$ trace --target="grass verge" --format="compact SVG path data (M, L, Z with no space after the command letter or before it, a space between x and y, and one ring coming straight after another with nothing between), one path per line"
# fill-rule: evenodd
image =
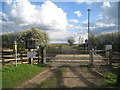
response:
M116 88L118 87L116 81L118 70L119 67L115 66L110 66L112 67L108 67L106 68L108 72L105 76L104 82L107 87Z
M16 86L29 79L30 78L31 78L36 75L36 74L42 70L44 69L42 68L46 65L35 65L25 64L21 64L16 67L14 65L8 66L3 66L2 69L2 88L12 88Z

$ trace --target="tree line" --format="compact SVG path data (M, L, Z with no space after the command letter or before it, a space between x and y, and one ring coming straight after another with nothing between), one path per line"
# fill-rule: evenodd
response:
M89 41L89 45L92 47L97 46L97 49L105 49L105 45L112 45L114 51L116 51L120 50L120 32L114 32L110 33L106 33L97 35L90 34Z

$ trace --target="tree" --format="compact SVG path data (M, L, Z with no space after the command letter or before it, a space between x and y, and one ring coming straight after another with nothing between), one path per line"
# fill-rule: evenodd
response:
M94 47L95 45L96 47L96 37L91 33L90 32L89 41L88 40L90 48Z
M31 29L24 30L14 35L13 33L9 33L5 34L2 35L2 45L4 49L4 47L11 48L12 48L12 44L14 43L14 39L16 36L18 47L19 48L25 48L25 42L30 39L37 39L37 45L42 46L47 45L47 44L49 40L48 35L44 32L43 32L40 30L36 28L29 28Z
M69 37L67 40L67 42L70 44L68 45L73 45L74 43L75 42L73 37Z

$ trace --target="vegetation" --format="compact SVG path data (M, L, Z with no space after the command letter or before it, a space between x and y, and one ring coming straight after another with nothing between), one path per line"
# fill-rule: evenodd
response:
M29 79L30 78L31 78L36 75L36 74L42 70L43 70L43 66L45 65L35 65L25 64L21 64L16 67L12 65L10 66L3 66L2 69L2 82L3 86L1 87L6 88L12 88Z
M111 33L106 33L98 35L94 36L96 35L90 34L89 40L89 44L92 46L97 46L98 49L104 49L105 45L110 44L113 46L113 50L116 51L120 51L118 50L120 47L120 43L119 38L120 40L120 34L119 36L120 32L115 32Z
M73 45L75 41L73 37L69 37L67 40L69 44L69 45Z
M118 68L120 67L114 66L109 66L111 67L107 67L107 70L109 73L105 75L105 80L104 81L106 86L111 87L118 87L118 85L116 81L117 80Z
M11 32L9 33L2 34L2 47L5 48L12 48L12 46L14 42L15 36L17 41L18 47L19 48L25 48L25 42L30 39L36 39L37 41L37 45L42 46L47 45L49 38L48 40L48 35L45 33L36 28L32 28L25 30L15 34L14 36L14 33Z

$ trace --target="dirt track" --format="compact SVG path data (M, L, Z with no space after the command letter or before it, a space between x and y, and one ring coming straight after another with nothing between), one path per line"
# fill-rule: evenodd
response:
M62 76L58 77L54 77L57 79L57 83L56 87L59 88L64 88L62 87L67 88L88 87L92 88L101 87L102 85L102 81L103 77L102 77L98 74L94 73L94 71L93 71L87 67L80 67L80 64L89 63L89 55L77 55L73 54L75 55L58 55L54 58L51 61L51 63L49 62L50 65L54 67L50 68L45 68L47 69L43 71L33 78L25 82L17 88L36 88L40 87L41 83L54 73L54 72L51 71L55 69L58 70L61 66L68 65L68 67L63 67L66 69L62 72ZM102 63L102 60L98 60L98 62ZM73 63L73 61L77 62L78 63ZM64 61L66 62L61 62ZM70 60L70 64L69 62Z

